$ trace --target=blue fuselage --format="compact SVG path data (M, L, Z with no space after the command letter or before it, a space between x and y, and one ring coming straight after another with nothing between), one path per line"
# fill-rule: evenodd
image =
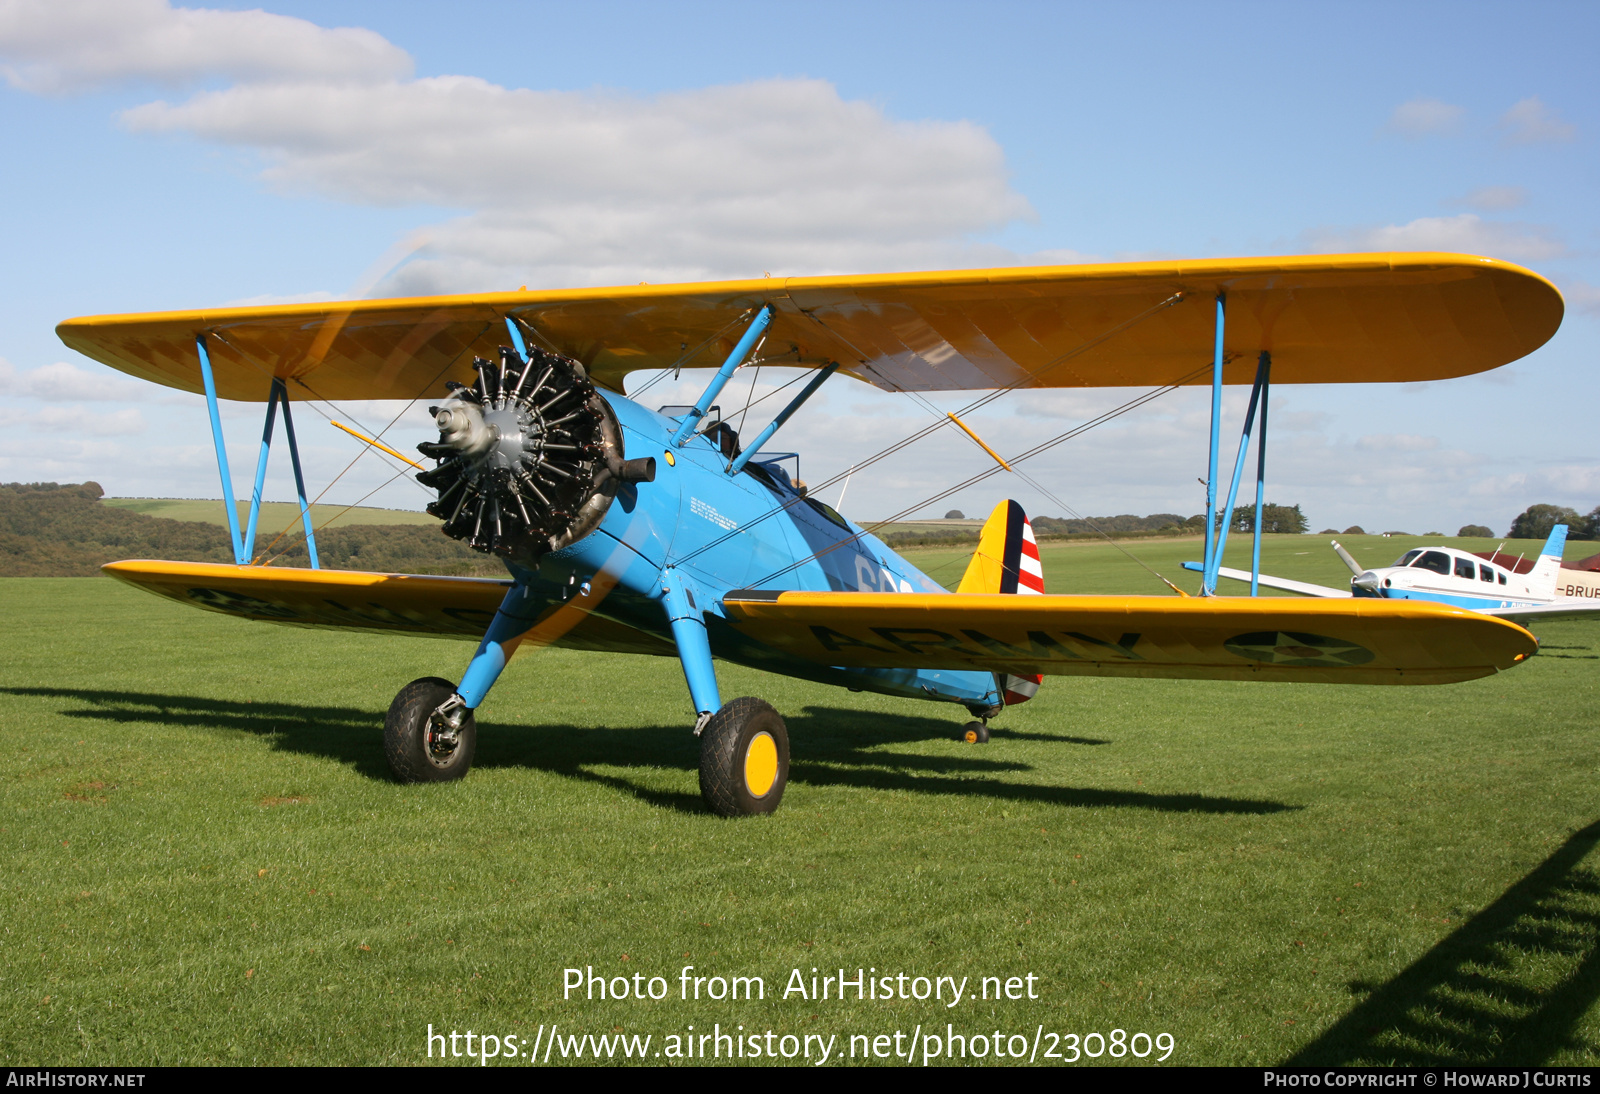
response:
M726 621L721 598L734 589L943 593L944 589L872 536L821 503L798 492L780 467L756 457L740 472L728 474L729 459L706 434L691 435L679 448L671 443L680 422L644 408L623 396L605 395L622 428L626 458L655 457L655 481L622 485L599 527L573 545L543 557L536 573L513 567L513 574L539 600L557 600L600 574L617 584L594 609L595 614L673 642L664 590L676 585L703 619L714 656L760 669L861 690L989 707L1000 702L993 674L979 671L892 670L830 667L799 659L748 638Z

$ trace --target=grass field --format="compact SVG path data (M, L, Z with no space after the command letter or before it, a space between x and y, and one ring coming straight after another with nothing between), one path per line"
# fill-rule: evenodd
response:
M184 521L199 521L223 526L227 524L225 504L222 500L134 498L104 498L102 504L151 516ZM408 524L436 524L437 520L420 511L315 504L311 507L314 527L330 526ZM276 530L288 527L299 528L300 512L298 503L262 502L259 528ZM241 528L248 519L249 504L248 500L236 502Z
M701 809L681 672L672 660L545 651L514 663L482 710L478 763L464 783L423 788L390 782L380 746L383 710L407 679L460 673L468 644L279 628L183 609L100 578L0 580L7 637L0 722L18 769L0 781L0 1055L8 1064L427 1063L427 1028L518 1036L650 1034L650 1054L687 1029L830 1036L848 1065L851 1036L935 1031L1040 1038L1050 1034L1170 1033L1173 1063L1600 1063L1600 791L1596 785L1600 631L1583 623L1547 624L1541 655L1503 676L1441 688L1355 688L1154 681L1048 680L1035 701L1004 716L988 746L959 745L953 709L840 691L722 665L723 696L762 695L786 715L793 744L792 783L774 817L726 822ZM792 973L843 969L971 979L960 1003L782 998ZM1104 544L1045 548L1051 590L1160 592L1157 582ZM671 987L663 1002L562 999L562 969L589 966L606 976L661 976ZM1348 577L1321 537L1273 537L1268 570L1335 585ZM701 976L763 976L765 1001L678 1000L682 966ZM1199 542L1145 541L1135 553L1189 590L1198 578L1176 568ZM1039 999L973 1001L982 977L1033 974ZM1410 542L1356 536L1349 545L1363 563L1386 564ZM963 553L927 550L913 560L953 584Z

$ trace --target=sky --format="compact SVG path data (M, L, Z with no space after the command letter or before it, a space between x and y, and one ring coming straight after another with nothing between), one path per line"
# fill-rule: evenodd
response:
M1273 389L1267 501L1300 505L1314 528L1453 532L1468 522L1501 531L1530 503L1600 506L1600 433L1593 425L1594 364L1600 352L1599 6L1593 4L855 3L291 3L182 9L162 0L0 0L0 220L6 244L0 282L0 481L99 481L111 496L217 497L220 493L202 399L130 379L65 349L53 328L68 316L352 297L987 266L1391 250L1457 250L1521 263L1554 281L1568 303L1561 331L1533 355L1481 376L1428 384L1281 386ZM1189 389L1161 397L1030 462L934 504L924 501L987 466L987 456L950 428L822 493L854 519L980 513L1010 495L1036 515L1195 514L1204 508L1209 392ZM403 451L433 434L421 403L295 406L307 476L326 501L421 509L430 494L325 420L355 420ZM830 382L769 448L800 451L802 477L820 483L929 422L930 406L843 379ZM1004 454L1024 450L1141 393L1100 389L1008 394L968 423ZM260 438L260 404L223 404L236 492L247 495ZM730 413L792 376L774 368L740 375L719 400ZM1249 389L1227 389L1223 471L1229 471ZM643 396L652 405L694 401L688 374ZM266 482L269 501L294 497L281 449ZM777 408L775 399L750 412L747 435ZM969 400L935 396L935 412Z

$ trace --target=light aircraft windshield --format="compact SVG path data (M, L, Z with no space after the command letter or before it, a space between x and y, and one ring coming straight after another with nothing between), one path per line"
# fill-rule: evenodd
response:
M1413 559L1422 554L1422 549L1413 549L1405 553L1402 557L1392 564L1393 567L1404 567L1409 565Z
M1448 575L1451 571L1451 562L1448 555L1440 551L1426 551L1411 564L1414 568L1425 569L1443 575Z

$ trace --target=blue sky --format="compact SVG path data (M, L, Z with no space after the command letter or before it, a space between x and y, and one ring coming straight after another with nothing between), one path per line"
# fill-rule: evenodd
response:
M1526 504L1600 505L1600 456L1588 413L1600 296L1600 220L1595 212L1599 8L1589 4L884 4L296 4L180 10L158 0L45 4L0 0L0 118L8 151L0 180L7 255L0 304L0 375L12 393L0 418L0 480L100 480L112 495L216 496L215 466L197 400L121 379L61 347L52 327L68 315L350 295L1025 263L1399 249L1465 250L1520 262L1552 278L1568 297L1567 319L1554 341L1528 358L1485 376L1438 384L1275 390L1270 500L1303 505L1314 526L1453 530L1470 521L1503 530ZM1047 490L1001 478L938 506L985 512L1004 491L1037 513L1199 512L1205 459L1205 393L1183 391L1064 446L1030 473ZM816 481L919 426L923 410L859 385L834 384L785 433ZM851 482L845 509L862 520L900 510L981 466L981 454L952 432ZM1130 391L1004 398L973 425L1014 451L1128 397ZM368 455L330 489L328 499L420 508L426 494ZM354 443L301 410L309 473L326 483L355 455ZM259 408L229 407L230 448L241 487L253 466ZM387 437L407 447L428 432L414 410ZM379 427L397 407L342 408ZM268 495L290 496L287 468L274 465ZM1236 432L1246 393L1230 392L1227 428Z

